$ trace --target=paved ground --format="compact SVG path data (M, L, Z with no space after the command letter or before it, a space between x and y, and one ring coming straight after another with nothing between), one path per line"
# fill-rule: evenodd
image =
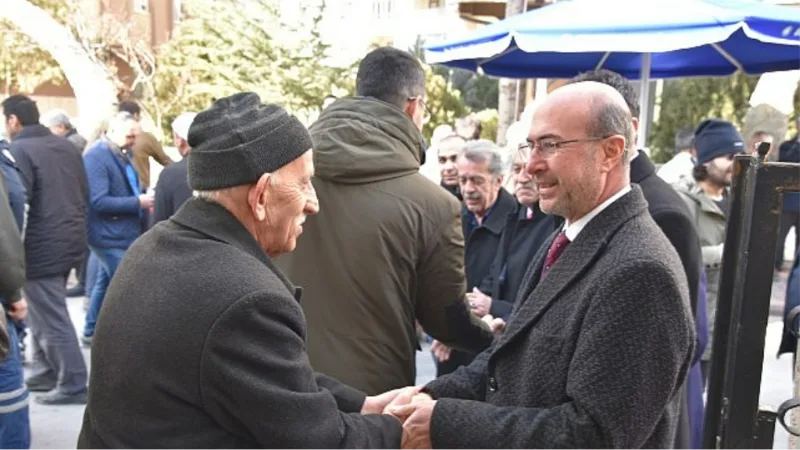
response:
M792 377L791 356L785 355L780 359L776 359L775 355L780 341L782 329L780 314L785 293L785 275L777 278L773 284L772 313L767 333L761 392L761 403L775 406L792 396ZM33 438L32 448L75 448L83 414L83 407L77 406L51 407L41 406L31 402L31 418ZM436 373L427 347L423 352L417 352L418 383L423 383L432 379ZM69 299L69 309L77 329L83 326L83 298ZM775 448L788 448L788 435L779 425L775 439ZM89 350L84 350L87 361L89 361Z

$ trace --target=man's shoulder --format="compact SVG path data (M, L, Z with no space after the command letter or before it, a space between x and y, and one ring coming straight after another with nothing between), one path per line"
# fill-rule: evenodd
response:
M450 223L454 217L461 218L461 203L449 192L429 180L419 173L413 173L410 182L416 187L415 191L409 192L409 199L423 211L425 217L434 222L442 225Z
M689 212L684 201L674 187L658 176L652 176L647 178L644 182L640 184L645 199L648 203L648 209L653 218L658 222L660 217L665 216L673 216L677 215L689 218Z
M179 267L186 267L187 271L182 271L186 279L202 277L205 289L211 296L213 292L228 294L229 303L256 292L270 292L288 296L292 294L274 271L255 257L235 245L212 238L168 218L138 239L130 248L131 258L142 264L151 264L162 267L165 272L173 271Z

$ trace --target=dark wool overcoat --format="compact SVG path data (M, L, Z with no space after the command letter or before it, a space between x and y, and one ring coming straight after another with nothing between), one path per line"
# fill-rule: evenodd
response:
M172 218L156 226L131 245L108 288L93 341L89 398L78 443L78 448L340 448L400 448L401 428L399 421L387 415L359 415L366 395L312 371L305 352L306 323L294 287L280 272L241 223L221 205L191 198Z
M470 365L427 385L426 390L438 399L431 421L432 444L437 448L665 448L672 447L683 385L692 357L694 334L686 278L676 251L650 217L640 188L633 184L632 191L617 200L590 221L552 267L546 277L540 280L541 269L552 237L534 259L521 288L515 308L503 334Z

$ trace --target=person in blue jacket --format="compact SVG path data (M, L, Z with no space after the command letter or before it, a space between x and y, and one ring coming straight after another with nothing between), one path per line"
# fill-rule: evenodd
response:
M6 312L7 331L9 338L9 354L0 364L0 449L26 449L30 447L29 394L24 382L19 331L20 327L24 330L23 320L27 309L26 301L17 294L11 298L0 296L0 300ZM25 189L6 141L0 139L0 172L7 189L9 204L21 234L24 230L26 207L27 202Z

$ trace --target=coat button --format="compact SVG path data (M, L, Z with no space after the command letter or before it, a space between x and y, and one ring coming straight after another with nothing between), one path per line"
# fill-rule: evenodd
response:
M495 392L497 389L497 383L496 379L492 376L491 375L488 379L488 388L490 392Z

